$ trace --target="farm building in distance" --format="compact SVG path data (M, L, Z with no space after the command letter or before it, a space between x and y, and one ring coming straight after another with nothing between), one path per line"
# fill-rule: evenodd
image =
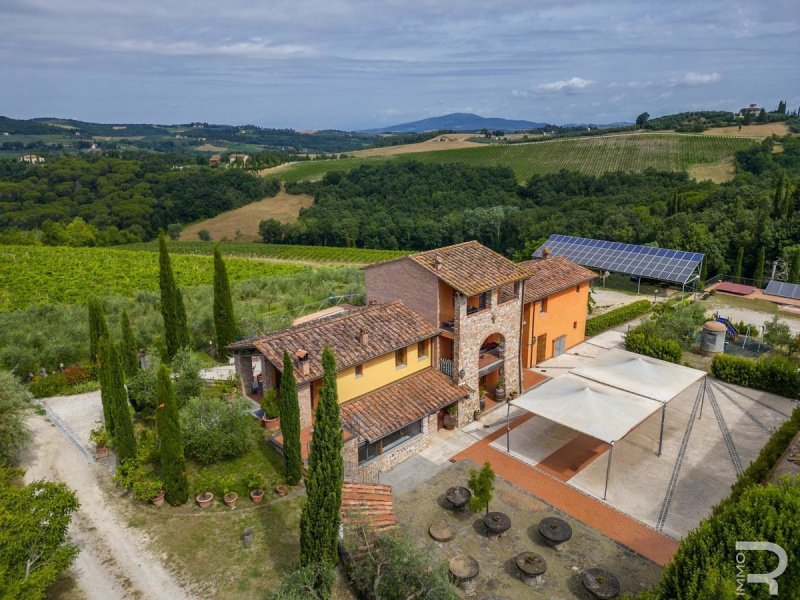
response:
M365 268L367 306L325 313L278 332L238 342L230 346L244 393L250 392L256 379L258 392L280 387L284 350L293 358L304 440L309 440L322 380L320 357L325 344L331 347L337 356L337 386L345 438L344 457L348 474L370 471L385 471L424 448L437 429L462 427L474 421L477 412L493 408L498 400L519 395L526 389L524 370L584 340L589 282L596 274L562 257L516 263L473 241L374 264Z

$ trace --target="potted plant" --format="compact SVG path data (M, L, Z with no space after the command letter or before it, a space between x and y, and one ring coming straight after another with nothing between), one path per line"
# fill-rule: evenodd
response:
M286 495L288 492L288 487L284 484L276 484L274 489L277 496L281 497Z
M205 472L201 472L195 484L197 490L196 501L200 508L204 509L208 508L213 500L214 496L211 490L213 489L214 485L213 480L209 474Z
M106 457L108 453L108 445L110 441L110 435L106 429L101 426L90 431L90 439L96 446L96 454L98 458Z
M276 392L274 388L267 389L262 398L260 405L263 412L262 421L262 426L271 431L274 431L280 428L279 409L276 397Z
M164 502L165 492L163 488L163 482L154 479L146 478L140 478L132 485L132 493L134 498L142 502L151 502L156 506L161 506Z
M263 475L255 470L251 470L246 477L246 484L250 491L251 500L256 504L262 504L264 493L263 488L265 479Z
M498 380L495 390L495 400L500 401L505 400L506 395L505 382L504 377L501 376Z
M233 489L235 483L233 477L229 476L220 477L220 485L222 489L223 499L226 505L231 508L234 508L238 500L238 494Z
M482 412L480 409L476 409L475 411L474 409L473 416L474 420L476 421L480 420L481 414L482 416Z
M444 425L445 429L450 430L456 429L457 422L458 406L455 404L449 407L448 407L444 416Z

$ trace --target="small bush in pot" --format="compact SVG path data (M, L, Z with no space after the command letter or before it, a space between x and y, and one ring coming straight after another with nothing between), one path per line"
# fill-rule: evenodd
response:
M164 502L164 487L163 482L155 479L145 478L141 478L134 482L132 488L132 493L134 498L142 502L151 502L157 506L161 506Z
M238 499L238 493L234 491L235 481L233 477L229 475L227 475L220 478L219 483L222 491L224 503L228 506L234 508Z
M103 427L94 428L90 433L90 440L96 445L97 455L99 457L105 457L107 454L107 448L110 441L110 433Z
M250 470L245 477L245 482L247 487L250 491L251 500L256 504L260 504L263 500L265 478L263 474L256 470Z
M212 501L213 501L214 495L212 491L215 486L215 482L212 476L207 471L202 471L194 483L196 492L196 503L202 508L208 508Z

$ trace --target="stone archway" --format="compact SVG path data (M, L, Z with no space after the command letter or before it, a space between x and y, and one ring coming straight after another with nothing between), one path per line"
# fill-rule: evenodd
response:
M478 356L478 367L479 399L482 411L492 407L497 401L497 384L503 379L506 355L505 337L498 332L486 336L480 346Z

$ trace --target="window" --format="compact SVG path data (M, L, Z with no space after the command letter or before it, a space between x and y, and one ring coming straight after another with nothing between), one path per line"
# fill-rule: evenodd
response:
M574 321L573 324L573 329L577 329L577 321Z
M422 341L418 342L417 347L418 360L422 360L427 358L427 349L428 343L426 339Z
M357 379L362 377L363 375L363 364L361 364L355 366L355 378Z
M412 423L391 434L375 442L370 443L362 442L358 447L358 459L359 463L363 463L373 459L416 436L422 432L422 420Z
M541 300L540 307L540 313L545 313L547 312L547 308L548 300L549 299L545 298Z
M582 285L578 284L575 289L576 293L580 293L581 287L581 286Z
M395 358L396 368L402 368L406 366L406 348L402 348L395 351Z

